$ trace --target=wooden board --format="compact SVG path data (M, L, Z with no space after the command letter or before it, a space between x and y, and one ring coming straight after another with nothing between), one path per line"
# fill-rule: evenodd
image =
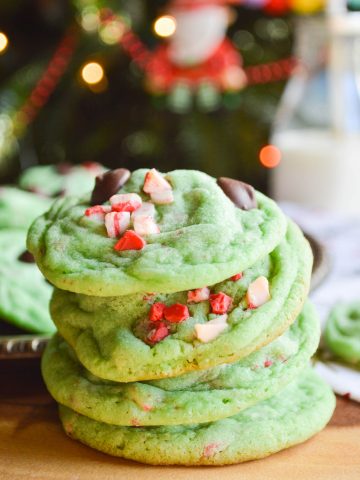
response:
M135 479L140 480L217 480L221 479L232 480L280 480L286 479L291 480L346 480L360 480L360 405L345 399L338 399L336 412L330 425L322 432L304 444L279 453L266 459L235 466L186 468L182 467L151 467L115 458L99 453L72 440L65 436L58 421L56 405L47 393L40 377L38 361L28 361L10 362L2 361L0 365L0 480L46 479L51 480Z

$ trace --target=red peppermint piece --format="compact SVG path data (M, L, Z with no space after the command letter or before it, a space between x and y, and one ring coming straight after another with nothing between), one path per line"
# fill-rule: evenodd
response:
M147 337L149 341L151 344L155 344L159 342L165 338L169 335L169 330L167 326L162 322L159 322L154 329L150 331Z
M221 292L217 294L211 294L209 298L210 303L212 311L212 313L218 314L222 314L226 313L229 309L232 303L232 298L224 293L222 292Z
M167 190L171 190L172 188L168 181L155 169L152 169L146 174L143 189L143 191L148 194Z
M86 216L90 217L94 215L101 215L105 216L105 214L111 212L111 206L107 205L95 205L97 206L90 207L85 210L85 216Z
M82 163L82 166L86 169L92 172L94 175L95 176L99 173L103 172L104 171L104 167L98 163L96 162L90 161L86 161Z
M190 317L189 311L187 306L182 304L177 303L165 308L164 311L164 316L166 320L172 323L179 323L185 320Z
M127 230L124 234L122 238L115 244L114 249L118 251L136 250L140 250L143 249L146 244L146 241L140 236L135 232L131 230Z
M204 288L200 288L190 291L188 291L188 294L187 299L189 303L198 303L202 301L208 300L210 295L210 291L208 287L202 287Z
M271 366L272 366L273 362L270 360L265 360L264 363L264 367L267 368Z
M157 302L153 304L150 309L149 316L150 321L155 322L159 321L159 320L163 319L164 315L165 304L164 304L160 302Z
M212 457L213 456L219 451L219 447L221 447L221 444L219 443L210 443L205 446L203 450L203 457L208 458Z
M242 278L243 274L241 273L239 273L235 275L231 277L230 276L230 280L235 282L236 281Z
M128 194L119 194L113 195L110 199L111 206L113 211L120 212L133 212L141 207L142 203L142 199L138 194L134 193Z
M105 215L105 225L107 233L110 238L115 238L120 236L126 231L130 224L130 212L110 212Z

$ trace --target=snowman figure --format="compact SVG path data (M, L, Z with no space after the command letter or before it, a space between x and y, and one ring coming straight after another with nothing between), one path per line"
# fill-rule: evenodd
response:
M226 91L238 91L246 85L246 76L243 70L241 56L230 40L226 36L230 15L229 3L237 3L233 0L172 0L167 13L175 19L176 27L174 34L168 39L167 43L159 46L153 54L147 68L147 86L154 93L167 94L173 107L178 110L187 110L191 105L192 97L196 95L199 105L210 109L218 107L220 93Z

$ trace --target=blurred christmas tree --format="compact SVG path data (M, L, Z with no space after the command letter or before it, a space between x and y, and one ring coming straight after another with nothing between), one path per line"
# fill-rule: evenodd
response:
M211 7L206 18L223 46L222 35L227 29L226 49L231 65L236 66L238 52L245 68L226 70L226 85L218 83L218 63L204 59L195 75L208 75L211 81L200 82L195 91L189 83L175 81L194 66L177 63L175 71L169 60L181 56L181 51L165 53L167 60L163 60L162 45L171 38L171 21L178 20L179 34L181 25L191 28L192 45L197 46L197 36L206 43L200 28L204 28L204 14L198 24L188 4L199 3L199 0L174 2L143 0L122 1L60 0L6 0L0 4L0 51L0 175L2 181L10 181L24 168L33 164L96 161L111 167L122 165L132 169L143 166L154 166L165 171L174 168L197 168L212 174L238 177L266 190L266 170L259 161L259 151L267 143L270 125L287 76L293 65L291 59L293 24L289 12L291 3L296 10L312 10L321 3L297 0L247 0L240 2L200 0ZM212 8L222 8L227 16L225 29L219 20L219 15L209 16ZM159 82L159 74L167 76L166 84ZM199 42L196 55L204 55ZM155 63L153 52L160 52ZM181 10L177 19L174 8ZM209 46L214 38L208 38Z

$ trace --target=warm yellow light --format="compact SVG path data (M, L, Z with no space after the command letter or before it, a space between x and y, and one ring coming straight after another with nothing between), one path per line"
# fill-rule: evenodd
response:
M7 47L9 42L8 41L8 37L2 32L0 32L0 54L4 52L5 51Z
M87 84L92 85L99 83L104 77L104 72L103 68L99 63L95 62L90 62L83 66L81 73L81 75L83 79Z
M168 37L174 34L176 30L176 22L175 18L169 15L166 15L159 17L155 22L153 27L156 34L161 37Z

